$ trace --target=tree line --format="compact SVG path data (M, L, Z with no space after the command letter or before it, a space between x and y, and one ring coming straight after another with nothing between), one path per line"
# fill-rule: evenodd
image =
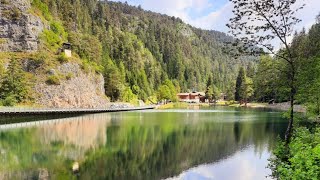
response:
M106 95L110 97L112 101L130 101L134 99L146 100L157 97L161 99L167 98L170 93L170 99L175 99L175 92L206 91L208 79L212 80L212 89L221 92L229 92L233 97L234 82L238 67L245 66L250 62L255 63L255 58L236 58L232 57L233 49L223 47L223 43L233 38L222 32L201 30L184 23L181 19L143 10L139 7L131 6L125 3L91 0L33 0L32 6L39 10L44 18L51 23L50 29L44 33L44 39L53 51L57 44L61 44L58 39L71 42L73 50L82 60L95 65L104 76L105 82ZM174 84L168 94L168 84Z

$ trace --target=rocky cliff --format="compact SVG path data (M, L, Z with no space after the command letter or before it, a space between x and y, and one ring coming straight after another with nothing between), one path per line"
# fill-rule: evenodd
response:
M15 57L21 60L23 70L33 79L29 81L33 84L31 88L35 103L44 107L67 108L101 108L107 106L108 101L105 95L104 84L104 79L102 75L92 71L86 72L81 68L82 61L74 56L73 60L61 63L57 61L58 54L47 50L43 50L39 45L41 42L39 38L44 29L49 28L44 21L33 12L31 5L30 0L0 0L0 53L3 61L6 68L11 58ZM53 84L48 83L47 78L53 76L59 80L59 83ZM41 63L36 63L35 56L42 53L46 57L51 59L40 58Z
M34 51L38 50L39 39L39 33L43 31L44 26L40 18L36 16L29 13L31 6L29 0L1 0L0 11L0 52L9 52Z
M50 75L58 76L67 78L63 80L57 85L48 85L44 80L40 80L35 86L35 92L41 96L36 99L36 103L46 107L67 108L102 108L107 106L107 100L104 96L104 80L102 75L91 72L87 73L83 72L79 65L74 63L66 63L59 66L55 69L50 70Z

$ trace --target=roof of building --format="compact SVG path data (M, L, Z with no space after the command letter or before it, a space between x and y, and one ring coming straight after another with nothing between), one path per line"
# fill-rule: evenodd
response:
M176 95L181 96L187 96L191 93L179 93Z
M201 96L205 96L205 93L203 92L194 92L190 93L179 93L176 95L181 96L188 96L189 95L196 96L200 95Z

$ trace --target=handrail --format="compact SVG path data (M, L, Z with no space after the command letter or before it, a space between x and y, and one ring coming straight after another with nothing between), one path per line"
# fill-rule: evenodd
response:
M72 113L91 113L108 112L127 111L143 110L150 109L155 109L156 106L144 106L140 107L121 107L101 108L95 108L89 109L91 108L42 108L22 107L0 107L0 115L17 114L55 114L59 113L63 114Z

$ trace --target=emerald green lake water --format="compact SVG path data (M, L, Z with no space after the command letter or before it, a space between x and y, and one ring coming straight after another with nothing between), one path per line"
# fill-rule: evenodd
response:
M218 107L220 108L159 110L84 115L76 117L60 118L55 117L39 118L43 121L0 125L0 179L100 179L149 180L158 179L216 179L220 180L243 179L248 180L267 179L271 172L266 168L272 149L276 142L277 135L283 136L287 125L285 120L281 119L281 113L264 110L240 109ZM31 117L26 118L20 117L4 122L16 122L35 119ZM75 162L79 162L79 173L72 173L72 167Z

